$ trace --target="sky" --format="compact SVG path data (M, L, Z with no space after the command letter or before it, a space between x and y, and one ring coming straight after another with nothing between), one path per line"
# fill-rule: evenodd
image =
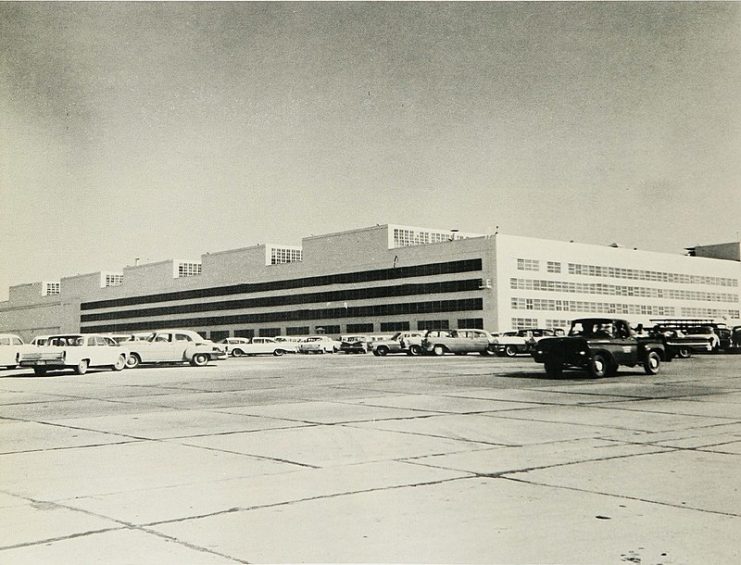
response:
M199 259L201 254L269 242L299 246L302 237L388 223L486 233L494 232L679 253L687 246L739 240L741 214L741 3L690 2L670 3L311 3L1 3L0 8L0 300L6 300L8 286L98 271L121 271L124 266L168 259Z

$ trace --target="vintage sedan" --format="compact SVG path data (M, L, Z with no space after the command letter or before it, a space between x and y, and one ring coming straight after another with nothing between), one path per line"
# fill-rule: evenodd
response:
M0 367L4 367L11 369L16 367L21 353L29 350L32 346L24 343L20 337L14 334L0 334Z
M514 357L519 353L527 354L531 353L539 340L545 337L565 336L565 330L561 328L550 329L532 328L505 332L500 336L494 338L494 347L495 353L499 356Z
M404 353L408 355L420 355L422 352L421 344L423 336L423 332L399 332L393 335L391 338L372 342L371 347L373 354L377 356L384 356L389 354Z
M369 350L369 342L371 341L369 337L364 335L342 335L341 340L340 351L348 354L353 353L366 354Z
M243 346L250 343L250 339L242 337L229 337L231 338L226 338L218 342L218 344L223 346L228 356L232 356L236 357L244 355L244 351Z
M325 335L317 335L303 338L298 344L298 352L306 354L309 353L319 354L328 353L335 353L339 351L342 344L331 337L332 336Z
M71 368L79 375L85 374L89 368L98 367L109 367L116 371L120 371L125 368L129 352L127 348L119 344L111 338L103 335L95 334L60 334L49 336L46 341L46 345L38 346L21 353L18 364L23 367L33 368L35 375L45 375L48 371Z
M205 366L210 360L226 358L226 351L224 347L204 338L194 331L181 329L157 330L145 341L137 341L125 342L130 351L127 363L128 368L134 368L142 364L169 363L189 363L193 366Z
M247 340L247 343L241 343L237 345L232 345L232 353L233 357L262 355L269 354L275 356L281 356L287 353L297 353L297 343L285 341L282 342L270 337L255 337Z
M476 352L482 355L489 355L493 354L493 338L488 331L477 329L453 329L451 330L431 330L427 331L422 341L421 346L423 353L441 356L447 353L453 353L457 355L465 355L469 353Z

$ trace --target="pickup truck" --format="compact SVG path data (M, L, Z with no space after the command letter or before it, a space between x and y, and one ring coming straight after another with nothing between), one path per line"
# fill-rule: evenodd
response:
M124 343L130 351L126 367L135 368L141 364L154 363L188 363L194 366L203 366L213 359L225 359L227 355L224 347L204 338L194 331L181 329L158 330L151 334L146 340L132 340Z
M493 355L493 337L488 331L477 329L454 329L450 330L428 330L421 342L422 353L441 356L447 353L453 353L457 355L465 355L472 352L477 352L484 356Z
M535 362L544 363L546 374L551 377L560 377L564 368L573 368L585 370L594 378L614 376L620 365L631 367L641 364L648 375L658 374L661 361L671 361L671 357L662 339L637 336L625 320L602 318L586 318L573 321L568 336L541 339L532 353Z
M129 352L127 347L121 345L109 337L97 334L60 334L47 337L45 345L35 347L20 354L18 364L22 367L28 367L33 369L35 374L39 376L44 375L47 371L71 368L78 374L83 375L92 367L109 367L116 371L120 371L125 368Z

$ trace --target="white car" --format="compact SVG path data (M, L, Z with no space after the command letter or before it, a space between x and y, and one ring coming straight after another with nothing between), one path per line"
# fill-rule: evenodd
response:
M236 357L240 356L244 354L244 350L242 346L246 345L250 343L250 339L241 337L229 337L231 338L226 338L218 342L218 343L224 347L226 352L228 356L232 356Z
M24 343L20 337L14 334L0 334L0 367L6 367L10 369L15 368L18 364L20 353L30 350L33 346Z
M134 368L141 364L152 363L189 363L194 366L203 366L213 359L226 359L226 352L224 347L204 338L194 331L181 329L157 330L145 341L130 341L125 343L130 351L127 363L128 368Z
M30 345L35 346L47 345L46 344L47 340L51 336L47 335L40 335L36 336L31 340Z
M341 342L334 340L331 336L323 335L318 335L314 336L309 336L303 339L298 345L298 353L313 353L317 354L330 353L335 353L339 351L341 346Z
M35 375L44 375L50 370L59 370L71 367L77 374L83 375L92 367L110 367L115 371L120 371L125 368L128 356L128 349L109 337L97 334L60 334L49 336L45 345L38 346L21 353L18 364L23 367L33 368Z
M501 335L494 338L493 345L497 356L515 357L519 353L529 353L533 351L538 341L545 337L556 337L565 335L565 331L561 328L550 329L532 328L505 332Z
M275 356L281 356L287 353L296 353L298 344L294 342L290 342L286 341L282 342L273 338L265 337L254 337L246 343L232 346L232 355L236 357L243 356L251 356L263 354L271 354Z

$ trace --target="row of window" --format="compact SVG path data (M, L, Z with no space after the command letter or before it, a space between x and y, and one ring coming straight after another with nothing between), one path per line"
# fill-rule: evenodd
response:
M111 332L144 331L169 326L201 328L211 326L254 324L276 322L354 318L366 318L386 316L415 315L447 312L483 310L483 300L479 298L460 299L392 304L380 304L365 306L354 306L343 308L306 309L287 311L279 311L223 316L212 316L196 318L152 319L141 322L122 322L107 324L82 326L86 332Z
M512 329L518 330L523 329L539 328L539 320L536 318L527 318L513 317L511 319ZM546 319L544 327L548 329L565 328L570 328L572 322L568 319Z
M512 309L529 310L560 311L618 314L653 315L669 317L675 316L676 308L665 306L593 302L523 298L511 298L511 305Z
M105 274L104 285L106 287L119 286L123 284L123 274Z
M42 295L46 296L53 295L60 295L61 282L45 282L42 291Z
M196 276L201 275L202 271L202 264L194 262L179 262L177 265L177 277L180 278L185 277Z
M740 311L736 309L724 309L702 308L697 308L691 307L685 308L681 308L682 316L688 317L705 318L725 318L738 319L739 317Z
M241 328L233 331L234 337L242 337L251 338L256 336L263 337L274 337L282 335L292 336L311 335L310 326L301 326L297 327L286 327L284 334L280 328ZM402 331L410 331L410 321L397 321L393 322L380 322L380 333L392 333ZM449 320L422 320L417 322L417 331L424 331L430 329L450 329ZM347 324L345 333L349 334L354 333L375 333L375 323L361 323L359 324ZM483 329L483 318L478 318L457 319L457 328L464 329ZM325 325L323 326L314 326L313 334L341 335L341 325ZM217 341L230 336L230 330L212 330L209 335L210 339Z
M582 283L547 280L538 280L510 278L510 288L514 290L526 290L543 291L620 296L635 296L639 297L681 300L689 300L738 303L739 298L738 294L656 288L632 286L615 285L604 283Z
M615 278L686 284L704 284L708 285L738 287L738 279L677 273L594 265L568 263L568 273L572 275L582 275ZM535 259L517 258L517 269L523 271L540 271L540 261ZM547 273L561 273L561 262L547 261L546 267Z
M478 271L482 271L482 259L469 259L456 261L425 264L420 265L325 275L259 283L248 283L191 290L96 301L81 303L81 310L89 310L146 304L182 300L198 299L239 294L248 294L279 290L287 290L317 286L325 286L339 284L350 284L449 274Z
M677 273L625 268L568 263L568 270L569 274L640 280L686 284L703 284L708 285L738 287L738 279Z
M393 233L393 246L398 247L422 245L447 241L451 241L455 239L460 239L463 237L455 232L442 232L423 230L406 229L394 228Z
M293 248L281 248L271 247L271 263L272 265L289 263L302 261L302 250Z
M85 314L81 314L81 322L86 322L151 317L190 313L288 306L295 305L341 302L347 308L347 301L384 298L402 296L439 294L479 290L481 286L481 279L468 279L466 280L361 288L333 291L265 297L217 302L205 302L141 309Z

